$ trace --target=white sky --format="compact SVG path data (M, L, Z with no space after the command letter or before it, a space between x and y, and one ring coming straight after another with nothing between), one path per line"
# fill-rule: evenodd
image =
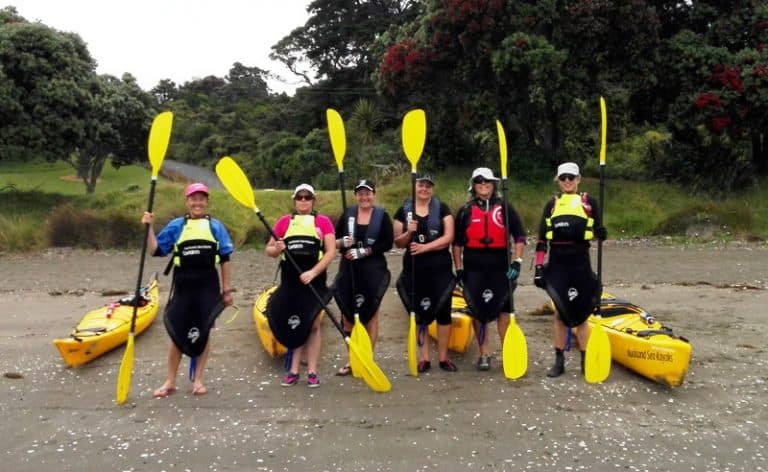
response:
M287 85L273 80L268 83L273 92L285 92L291 95L298 85L297 78L278 62L269 60L270 47L299 26L303 26L308 18L306 8L311 0L120 0L5 0L1 5L14 5L21 16L30 22L38 21L57 30L77 33L86 42L91 55L98 62L97 73L121 77L124 72L130 72L147 92L163 79L170 79L180 85L187 81L211 75L224 78L235 62L271 71L287 80Z

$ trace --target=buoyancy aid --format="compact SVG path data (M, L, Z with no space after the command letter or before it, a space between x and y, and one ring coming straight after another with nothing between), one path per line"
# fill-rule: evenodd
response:
M440 237L441 233L440 202L437 197L431 197L429 205L429 213L427 219L427 235L419 234L417 236L419 244L433 241ZM407 198L403 204L403 209L407 219L408 215L414 213L413 206L411 198Z
M384 208L374 206L372 209L372 214L367 228L365 234L365 238L362 244L367 247L373 246L377 240L380 233L384 214ZM347 208L346 219L349 223L347 229L351 234L349 235L354 235L358 211L358 206L356 205Z
M466 242L465 247L470 248L480 248L484 249L489 248L497 249L506 247L506 231L504 223L504 207L500 201L491 202L487 200L483 201L476 200L467 203L469 220L466 225Z
M198 270L214 268L219 261L218 248L218 243L212 232L210 218L208 214L201 218L192 218L186 214L184 225L178 239L174 245L173 256L173 263L177 270L185 272L191 270Z
M283 239L286 245L286 248L302 267L306 264L311 264L310 267L323 257L322 245L322 241L319 237L315 224L315 212L310 214L302 215L296 213L292 214L291 219ZM281 259L286 260L285 254L281 254Z
M563 194L555 197L551 215L546 220L547 231L546 232L546 239L553 241L580 241L584 240L588 241L594 238L593 227L595 222L591 216L592 209L587 200L587 193L579 194Z

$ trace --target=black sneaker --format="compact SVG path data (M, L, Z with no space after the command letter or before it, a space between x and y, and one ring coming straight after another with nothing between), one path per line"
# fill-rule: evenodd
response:
M482 371L486 371L490 370L490 356L484 355L485 356L480 356L477 363L477 370Z

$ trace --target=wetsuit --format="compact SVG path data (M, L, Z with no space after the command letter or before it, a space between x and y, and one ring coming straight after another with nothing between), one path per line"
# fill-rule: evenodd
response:
M157 235L158 246L153 256L165 256L173 251L173 278L171 294L164 313L164 322L169 335L178 349L183 353L191 357L196 357L204 351L210 332L216 318L223 308L221 298L219 277L215 264L228 262L234 246L222 222L207 216L201 218L191 218L187 216L174 219Z
M365 225L356 224L357 218L357 205L347 208L347 213L341 216L336 226L336 237L341 238L350 235L350 219L352 223L352 235L356 243L354 247L343 250L339 269L334 284L334 298L344 317L350 322L354 322L354 313L358 312L361 323L367 323L376 313L390 283L391 275L384 255L392 248L394 238L391 219L382 207L374 207L369 223ZM343 254L352 249L370 249L368 256L352 261L345 259Z
M281 282L270 298L267 306L266 313L272 333L279 342L289 349L297 348L303 345L309 336L314 321L330 298L330 293L326 286L327 272L325 271L315 277L310 284L319 294L323 302L318 301L307 284L302 283L299 277L301 272L311 269L323 256L323 241L326 234L333 234L333 225L327 216L312 214L305 215L291 214L280 218L274 228L275 235L284 240L286 247L301 270L299 272L283 253L280 262Z
M563 323L569 327L575 327L583 323L599 304L602 288L595 273L592 271L589 251L590 243L594 236L594 230L602 226L597 201L588 194L560 194L546 204L541 219L536 252L549 250L549 258L543 269L547 292L554 304Z
M451 324L451 296L455 283L452 268L450 246L438 251L430 251L413 257L408 248L403 257L403 269L396 283L398 293L407 311L411 312L412 306L416 317L417 324L424 326L436 319L438 324L445 325ZM430 213L426 216L414 215L417 222L416 242L424 243L435 240L444 234L443 218L451 215L449 208L435 197L430 200ZM404 227L407 227L407 215L411 210L410 198L395 213L394 219L402 222ZM411 296L414 292L416 303L412 305ZM415 276L415 283L412 287Z
M464 275L464 296L470 309L470 314L480 322L485 323L496 319L500 313L510 313L515 310L509 287L509 282L506 275L508 268L507 247L512 249L515 243L525 243L525 233L520 217L514 208L507 203L505 212L505 206L500 198L494 196L489 200L473 199L460 209L456 217L456 235L454 246L463 247L462 256ZM504 220L505 213L509 216L510 242L505 241L506 230ZM512 288L516 288L516 281Z

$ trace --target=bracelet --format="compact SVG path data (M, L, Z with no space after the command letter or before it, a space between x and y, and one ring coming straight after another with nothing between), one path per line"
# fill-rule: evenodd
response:
M522 263L523 262L523 258L517 258L513 261L520 263Z
M230 289L226 289L222 291L222 295L228 295L232 293L232 290Z

